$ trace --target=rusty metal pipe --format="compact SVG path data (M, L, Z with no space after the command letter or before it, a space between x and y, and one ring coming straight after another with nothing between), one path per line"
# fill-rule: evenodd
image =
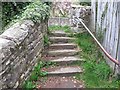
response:
M104 48L96 38L88 28L84 23L82 20L83 19L78 18L78 19L89 33L96 42L100 48L109 59L113 62L119 66L120 66L120 62L119 64L118 60L114 59Z

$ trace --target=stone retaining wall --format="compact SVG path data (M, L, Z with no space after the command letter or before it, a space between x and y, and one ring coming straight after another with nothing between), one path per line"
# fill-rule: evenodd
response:
M34 66L38 61L38 58L41 57L41 53L44 47L44 37L47 33L47 19L46 21L42 21L40 24L36 24L34 23L30 20L26 20L15 24L8 29L1 35L0 36L0 77L0 87L5 88L15 88L19 86L23 81L27 79L30 73Z
M66 26L71 26L71 22L70 18L64 17L53 17L49 19L48 24L50 26L55 25L64 26L68 25Z

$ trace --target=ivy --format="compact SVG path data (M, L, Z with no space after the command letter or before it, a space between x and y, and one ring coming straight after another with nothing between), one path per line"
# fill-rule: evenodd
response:
M38 23L42 20L44 20L48 18L49 16L49 8L50 10L49 6L44 3L44 4L37 0L35 0L37 1L33 3L28 6L27 7L27 8L23 14L22 13L22 17L23 21L25 19L30 19L34 22L38 22Z
M15 4L12 3L14 2L9 2L3 3L3 10L2 14L3 12L3 18L2 16L3 22L2 21L3 26L2 26L4 30L8 28L15 23L19 21L25 20L29 19L27 20L33 20L31 21L40 23L42 19L43 20L44 20L48 18L49 17L49 13L50 7L45 3L43 3L39 0L34 0L34 2L23 2L25 3L21 2L16 2L16 6ZM14 8L15 6L16 8L16 9Z
M14 19L17 18L14 16L19 15L20 15L25 8L26 6L30 4L30 2L2 2L2 27L4 27Z

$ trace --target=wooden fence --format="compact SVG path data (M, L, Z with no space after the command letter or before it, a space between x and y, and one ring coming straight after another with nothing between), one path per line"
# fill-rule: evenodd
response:
M91 14L92 20L91 18L93 26L93 27L92 31L94 28L97 37L98 37L104 47L111 56L116 59L120 61L120 2L115 2L114 0L108 1L110 0L104 0L104 2L101 2L101 0L98 0L98 2L95 2L95 0L92 0L92 16ZM119 72L120 74L120 67L117 66L112 62L106 58L109 65L114 69L116 69L117 74Z

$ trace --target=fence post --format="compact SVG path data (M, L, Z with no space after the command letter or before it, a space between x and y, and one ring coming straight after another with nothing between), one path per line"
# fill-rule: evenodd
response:
M117 53L118 57L118 61L120 64L120 2L117 2L117 6L118 14L118 26L119 32L119 36L118 41L119 39L118 43L119 41L118 46L118 55ZM120 78L120 65L118 68L119 80Z

